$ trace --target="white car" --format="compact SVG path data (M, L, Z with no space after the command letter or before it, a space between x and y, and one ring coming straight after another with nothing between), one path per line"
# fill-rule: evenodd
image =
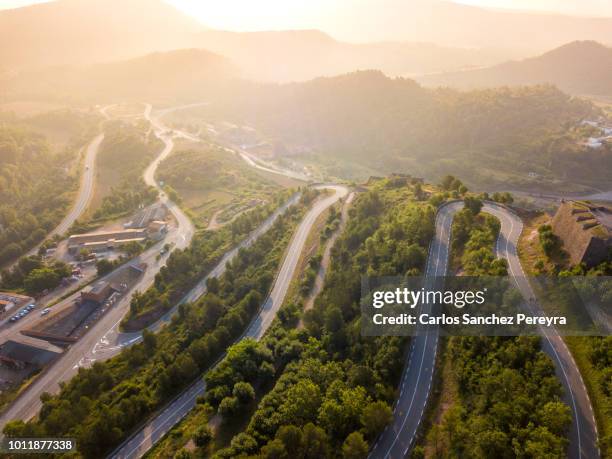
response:
M40 315L43 316L47 315L51 310L50 308L46 308L41 311Z

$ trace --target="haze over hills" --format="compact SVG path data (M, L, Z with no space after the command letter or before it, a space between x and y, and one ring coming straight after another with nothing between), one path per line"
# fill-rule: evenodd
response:
M513 61L494 66L490 68L426 76L418 79L423 83L429 85L445 85L466 88L523 85L549 83L557 86L565 91L575 94L604 95L608 96L612 95L612 49L593 41L576 41L548 52L540 56L519 61Z
M612 158L607 149L593 150L585 147L580 121L599 116L599 110L587 101L572 97L549 85L514 88L501 88L462 92L446 88L430 89L422 87L412 80L403 78L389 78L380 72L367 71L298 83L279 85L242 85L204 109L211 119L231 120L234 124L253 126L275 145L280 159L292 154L319 164L326 164L331 174L360 180L371 173L404 172L434 180L453 171L474 186L484 188L569 189L577 184L605 187L612 172ZM364 174L364 166L371 171Z
M492 10L433 0L408 2L401 0L387 0L368 17L359 17L362 8L355 7L358 27L353 23L345 25L353 30L363 30L363 37L372 36L367 31L373 28L382 30L395 41L350 43L338 40L319 30L236 32L212 30L161 0L59 0L12 10L0 10L0 41L11 44L0 49L0 68L9 72L48 66L89 64L128 59L155 52L186 48L203 48L230 58L246 77L266 81L306 80L319 76L328 76L364 69L377 69L394 76L409 76L491 66L512 59L520 58L578 39L596 39L603 43L612 43L612 19L601 18L591 19L549 14L540 14ZM343 21L336 21L338 32L342 33Z
M318 30L274 31L243 33L211 30L161 0L59 0L12 10L0 11L0 40L13 46L0 48L0 65L6 72L50 66L89 64L127 59L154 52L185 48L203 48L227 56L251 78L268 81L305 80L319 76L339 74L360 69L379 69L391 75L407 75L456 70L468 67L491 65L522 56L509 50L444 47L422 43L395 42L356 44L341 42Z
M155 103L198 100L232 81L238 72L229 60L216 54L201 49L184 49L149 54L142 57L109 63L80 66L64 66L50 67L41 72L36 70L20 72L17 76L0 77L0 84L6 97L13 99L32 99L62 101L80 104L85 103L136 102L149 101Z
M235 32L208 30L198 35L198 46L228 57L243 69L246 77L266 81L290 81L311 79L320 76L331 76L361 69L378 69L389 75L400 76L461 69L495 64L520 55L510 50L487 48L463 48L447 46L440 46L430 43L410 42L348 43L336 40L327 34L317 30L276 31L262 32Z
M189 47L194 34L204 28L200 23L160 0L60 0L52 2L34 5L17 9L0 11L0 60L2 66L7 69L68 64L72 65L124 59L157 51Z
M378 3L379 8L368 17L361 18L359 33L366 35L383 34L390 39L433 42L442 45L464 47L482 47L484 43L491 47L521 50L527 55L545 51L575 40L594 40L607 44L612 44L612 18L598 17L594 18L570 16L559 14L485 8L454 3L449 1L427 0L386 0ZM355 30L353 23L346 23L344 27Z

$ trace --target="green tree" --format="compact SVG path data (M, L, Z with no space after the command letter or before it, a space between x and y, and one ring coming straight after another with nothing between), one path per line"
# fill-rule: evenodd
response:
M195 433L193 438L194 442L198 447L203 448L208 446L213 438L213 431L208 425L204 424L197 429Z
M466 196L464 199L464 203L466 208L473 214L471 215L478 215L480 212L483 206L483 204L481 200L475 197L471 196Z
M266 459L287 459L290 457L288 454L284 444L280 439L276 438L276 439L271 440L262 448L261 452L261 456Z
M56 271L47 267L35 269L27 275L24 281L24 287L29 293L36 294L48 289L52 289L58 286L61 278Z
M393 416L391 408L383 401L376 401L367 405L363 410L361 417L361 423L368 439L372 440L383 431L383 430L391 421Z
M320 388L311 379L301 379L287 391L285 402L281 406L279 410L286 423L294 423L298 425L303 425L316 419L318 410L321 403L321 399Z
M311 423L309 423L304 426L302 436L302 451L304 459L324 459L330 456L329 452L330 450L329 440L324 430L317 426Z
M365 459L368 455L369 447L363 436L360 432L354 432L349 434L346 439L342 446L342 454L345 459Z
M96 263L96 267L98 276L103 276L109 273L113 270L114 266L114 263L106 259L102 258L103 259L99 259Z
M234 385L232 393L234 397L238 399L241 404L245 404L251 402L255 397L255 392L251 384L243 381L244 382L239 382Z

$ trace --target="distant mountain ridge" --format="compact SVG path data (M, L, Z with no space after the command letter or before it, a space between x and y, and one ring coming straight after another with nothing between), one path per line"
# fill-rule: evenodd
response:
M158 51L190 47L194 34L203 30L204 26L161 0L59 0L0 12L0 61L5 68L27 68L69 64L76 65L123 59Z
M338 41L327 34L318 30L296 30L256 32L235 32L208 30L198 34L197 46L227 56L243 69L246 77L266 81L293 81L306 80L321 76L331 76L363 69L378 69L389 75L400 76L408 76L428 72L434 72L486 65L491 65L516 56L512 51L488 48L472 49L436 45L431 43L409 42L349 43Z
M546 83L553 84L565 91L575 94L604 95L608 96L612 95L612 49L594 41L575 41L548 52L540 56L519 61L513 61L482 69L427 76L418 79L424 84L451 86L464 88L529 85Z
M0 87L14 99L28 99L59 100L81 103L93 103L134 101L138 102L147 101L162 103L169 100L176 101L197 99L230 83L238 75L238 71L229 60L222 56L201 49L185 49L148 54L142 57L108 63L80 66L58 66L45 69L44 78L38 70L26 71L10 76L0 77Z
M230 58L238 67L242 68L246 77L266 81L285 81L306 80L319 76L330 76L362 69L379 69L390 75L413 75L429 72L449 71L475 66L492 65L520 55L505 50L444 47L426 43L392 42L357 44L341 42L318 30L291 30L252 32L230 32L210 29L161 0L59 0L0 12L0 41L12 45L0 47L0 64L7 72L62 65L84 65L129 59L155 52L191 48L207 49Z
M377 4L378 8L361 25L360 33L372 35L377 30L383 30L385 35L399 40L432 42L443 46L466 47L480 47L484 45L495 48L508 48L522 51L524 56L537 54L575 40L593 40L606 44L612 45L612 17L595 17L573 16L549 12L542 12L487 8L441 0L380 0Z

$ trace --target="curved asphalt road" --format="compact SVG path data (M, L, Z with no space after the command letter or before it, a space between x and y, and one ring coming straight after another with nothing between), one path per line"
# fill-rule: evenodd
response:
M347 195L348 191L345 187L332 185L320 187L330 189L334 192L332 196L326 197L316 202L303 219L295 233L288 248L272 290L259 312L243 336L259 340L264 334L271 324L283 302L294 274L308 235L313 225L320 214L340 199ZM153 418L144 425L113 452L111 458L140 458L154 445L195 406L197 397L204 393L206 385L202 377L184 391Z
M542 348L551 358L555 366L555 372L564 389L564 400L572 412L572 423L570 428L569 437L568 457L575 459L592 459L600 457L597 427L587 389L572 355L562 337L549 332L545 333L542 328ZM535 298L535 294L522 268L517 251L518 241L523 229L522 221L517 215L509 211L505 207L488 202L483 208L484 211L493 215L501 221L501 230L497 245L497 253L507 259L509 272L525 299ZM533 315L543 315L541 308L535 303L527 302L527 306Z
M393 421L380 436L369 457L374 459L383 458L400 459L407 455L414 442L430 392L435 363L439 333L437 329L419 334L412 339L411 349L400 387L400 395L394 407ZM569 458L599 458L599 450L597 444L597 429L586 387L572 356L561 337L544 335L542 349L551 356L555 365L557 375L564 388L566 401L572 412L573 421L570 429L568 454ZM523 272L517 252L517 245L522 229L522 222L520 218L503 207L496 204L486 202L482 210L497 217L501 223L500 234L496 246L496 256L505 258L508 262L509 273L515 281L524 298L530 299L535 296L528 281ZM429 252L426 273L426 288L435 287L436 277L445 276L447 272L451 230L454 214L463 207L463 202L453 202L440 208L436 217L436 233ZM432 308L426 306L424 312L429 314ZM532 304L533 309L538 307Z
M62 220L45 238L45 240L52 238L57 235L62 235L67 232L77 219L81 216L88 206L93 196L96 158L100 146L105 134L101 133L94 138L88 145L83 163L83 170L79 190L75 201L70 211ZM36 255L42 243L39 243L22 256L29 256ZM11 269L18 261L18 260L9 265Z
M26 388L0 416L0 431L8 421L16 419L27 420L35 416L42 405L40 397L44 392L55 393L59 390L59 384L72 378L81 366L88 366L95 360L89 357L90 352L104 335L119 324L129 307L132 295L136 291L143 291L153 284L156 273L165 263L166 257L158 258L159 252L165 243L169 243L175 248L183 248L188 245L194 233L193 225L186 215L162 193L160 200L165 203L174 216L177 222L177 228L169 232L165 239L159 242L129 262L134 265L143 263L147 265L144 275L130 291L93 326L89 332L73 345ZM145 171L144 178L146 183L161 190L154 179L155 171L161 160L171 153L173 146L171 135L164 132L164 126L158 126L151 120L156 135L164 142L164 148L158 157ZM150 105L145 111L145 116L150 116Z

